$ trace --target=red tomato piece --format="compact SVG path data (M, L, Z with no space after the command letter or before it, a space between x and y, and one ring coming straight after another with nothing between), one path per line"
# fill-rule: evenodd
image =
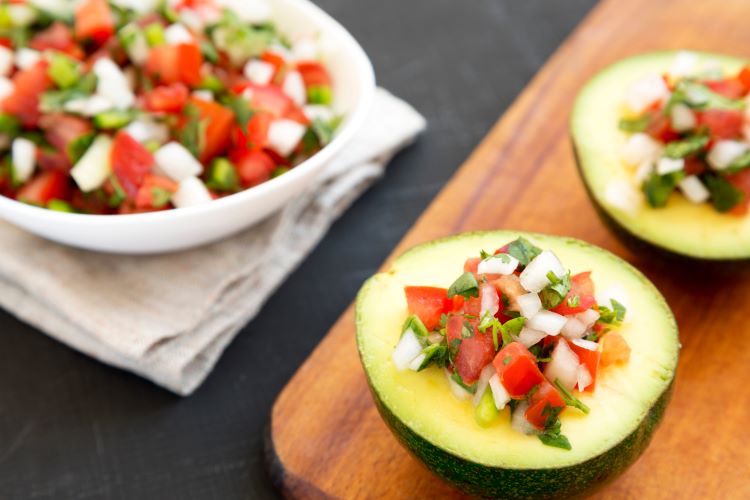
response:
M237 153L242 154L252 149L266 147L268 132L273 117L270 113L264 112L258 112L253 114L247 125L247 133L244 132L240 126L235 126L233 132L234 143Z
M43 60L28 69L17 72L13 77L14 91L2 101L3 112L16 116L24 127L29 128L35 127L41 115L39 108L39 96L53 84L47 74L48 63Z
M156 208L158 207L154 207L154 189L156 188L164 190L172 193L176 192L178 188L178 184L167 178L151 174L146 174L139 189L135 198L135 208L142 210L147 210Z
M59 199L64 200L68 198L69 194L69 183L67 174L58 170L50 170L39 174L26 183L19 191L17 195L17 199L29 203L45 206L51 199Z
M155 88L150 92L145 95L145 108L150 111L157 112L168 112L172 113L181 111L187 102L189 95L189 89L182 83L174 83L170 85L162 85Z
M64 155L68 159L68 148L71 143L82 136L91 132L93 128L89 120L75 116L62 113L52 113L42 116L39 120L38 126L44 131L45 139L60 153Z
M698 125L708 128L712 139L730 139L740 137L744 119L742 111L734 110L708 109L698 114Z
M274 118L280 118L286 116L289 110L294 104L292 100L278 87L273 85L259 86L248 82L244 82L234 86L233 91L237 94L241 94L249 89L250 91L250 102L253 109L266 111L272 114Z
M292 104L287 110L282 117L290 120L296 121L304 125L310 125L311 122L307 116L302 109L297 106Z
M462 310L464 313L472 316L479 317L481 312L481 301L479 297L471 297L464 300Z
M112 171L122 187L129 199L135 199L138 195L140 187L143 185L145 177L151 170L154 165L154 159L151 153L140 143L133 138L126 132L122 130L117 133L114 139L111 156Z
M746 89L750 89L750 66L744 66L741 70L738 75L738 80L744 85Z
M265 51L261 56L261 60L270 64L274 66L274 72L271 81L276 82L278 77L283 71L285 67L286 63L284 57L277 53L269 51Z
M254 149L244 154L236 160L237 171L243 187L248 188L262 183L270 179L271 174L276 167L276 163L270 156L260 149Z
M728 212L734 215L745 215L748 211L748 206L750 202L750 170L743 170L735 174L726 176L727 180L738 189L744 193L744 199Z
M464 266L464 272L470 272L476 275L478 272L478 266L482 259L478 257L470 258L465 261Z
M685 164L684 169L686 175L699 175L707 170L707 166L705 162L699 158L694 156L690 156L685 158Z
M570 347L578 357L581 364L583 364L588 370L592 379L591 384L586 387L585 392L594 392L596 379L601 357L601 351L594 351L580 347L570 341L568 343Z
M325 86L331 86L332 81L330 75L325 67L319 61L301 61L297 63L296 68L302 77L306 87Z
M201 68L203 64L203 57L199 47L193 43L185 43L176 45L165 45L152 48L145 66L145 70L148 75L166 84L183 83L189 86L197 85L202 81Z
M37 155L36 160L42 170L55 170L68 173L72 164L66 153L56 150L52 150L44 148L39 148L37 151Z
M200 110L200 119L206 123L205 140L205 146L200 155L200 160L205 163L224 152L229 147L231 140L231 133L235 120L234 113L227 108L213 101L207 101L193 97L188 101Z
M452 300L452 312L458 312L462 311L465 301L464 297L459 295L455 295L451 300Z
M452 309L453 303L452 299L447 298L447 289L435 287L421 286L408 286L404 288L409 313L417 315L425 326L429 332L436 329L440 322L441 316L449 313Z
M76 37L80 40L93 40L96 44L100 45L107 41L114 33L115 25L113 14L106 0L85 0L76 7L75 16L75 31Z
M594 296L594 286L593 281L590 276L591 272L584 272L571 277L571 290L560 304L551 310L562 315L569 315L583 312L591 308L596 304L596 300ZM571 306L568 302L576 297L578 297L578 306Z
M48 28L40 32L33 37L29 43L29 47L37 51L54 50L61 52L80 60L85 56L83 49L76 43L72 32L68 26L61 22L56 21Z
M525 413L526 420L539 430L543 430L554 423L556 416L563 412L566 406L564 401L555 387L545 380L536 392L532 396L529 402L529 406Z
M449 346L454 339L461 339L454 362L454 370L467 385L473 384L478 378L483 368L492 361L494 354L494 346L491 333L480 333L477 328L478 319L468 319L461 314L449 317L447 325L447 338ZM464 338L462 332L466 321L472 330L472 336Z
M529 352L527 348L517 341L509 344L499 351L493 360L493 364L503 385L511 397L520 398L524 396L535 386L545 381L545 379L538 367L535 356Z
M741 82L739 78L728 78L723 80L705 81L703 83L714 92L731 99L738 99L746 95L749 89Z
M646 133L662 142L667 143L679 139L680 135L675 131L671 127L670 121L660 112L655 113L651 113L651 119L646 129Z

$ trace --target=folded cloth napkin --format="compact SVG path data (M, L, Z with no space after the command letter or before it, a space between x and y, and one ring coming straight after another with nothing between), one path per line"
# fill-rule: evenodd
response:
M223 351L244 324L255 316L264 302L320 240L335 219L383 172L386 164L398 150L411 142L425 127L425 119L408 104L378 88L370 114L358 135L327 167L319 182L281 211L240 234L207 246L177 253L154 256L121 256L95 253L57 245L0 221L0 306L53 337L101 361L134 372L180 395L189 395L206 378Z

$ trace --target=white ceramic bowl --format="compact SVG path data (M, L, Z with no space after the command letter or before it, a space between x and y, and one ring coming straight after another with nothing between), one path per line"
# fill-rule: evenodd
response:
M334 86L334 108L346 116L332 142L316 154L284 175L242 192L198 206L151 213L122 215L94 215L65 213L39 208L0 196L0 217L23 229L57 242L86 249L117 253L141 254L167 252L193 247L223 238L249 226L278 210L312 183L332 157L342 149L360 127L370 106L374 90L374 75L370 61L359 44L338 22L307 0L270 0L273 11L272 16L281 33L290 36L319 35L326 65L331 73Z

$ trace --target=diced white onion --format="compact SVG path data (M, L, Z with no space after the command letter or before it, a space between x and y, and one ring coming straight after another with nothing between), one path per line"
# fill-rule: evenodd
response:
M542 303L537 293L532 292L527 294L521 295L516 298L517 303L519 307L521 316L528 318L534 317L542 308Z
M528 328L542 331L548 335L558 335L562 329L567 320L566 317L551 311L543 310L527 320L525 324Z
M100 113L113 109L114 107L113 103L108 99L100 95L95 94L88 97L85 97L73 99L64 103L63 108L67 111L89 117L94 116Z
M180 181L178 189L172 196L171 200L174 206L178 208L183 208L203 204L212 201L213 198L202 180L197 177L190 177Z
M604 195L605 199L610 205L623 211L631 215L636 215L642 207L643 203L642 193L636 189L630 182L622 179L613 179L607 185Z
M135 97L126 76L117 64L110 59L105 57L97 60L93 67L93 71L97 78L97 89L96 93L106 98L118 109L127 109L133 106L135 102Z
M580 338L572 340L572 343L577 346L591 351L598 351L599 345L595 342Z
M212 24L220 20L213 15L210 15L208 19L204 19L204 17L193 9L189 8L182 8L179 13L179 20L187 27L198 32L202 31L208 22ZM207 9L202 9L202 12L211 12Z
M502 254L495 256L490 256L480 261L477 270L478 274L495 274L508 275L513 273L516 269L519 263L517 259L508 254Z
M550 283L547 273L551 272L560 279L565 274L565 270L561 263L555 254L549 250L545 250L533 259L520 275L519 278L522 286L529 292L539 292Z
M42 58L42 54L38 51L26 47L22 47L16 51L15 56L15 64L19 69L24 70L32 67L38 63Z
M443 337L444 336L438 333L433 333L435 334L430 334L427 338L427 339L430 344L434 344L442 342Z
M678 184L678 186L686 198L693 203L698 204L706 202L710 197L710 192L696 175L690 175L681 180Z
M654 170L654 163L649 160L639 165L633 175L633 180L637 185L641 185L651 175Z
M585 311L577 314L576 313L575 318L582 322L586 328L590 327L599 319L600 315L595 309L589 309Z
M487 389L489 380L493 375L497 375L497 371L492 364L490 364L484 367L477 382L476 391L472 399L472 403L474 407L478 406L486 389Z
M279 119L272 122L268 131L268 144L270 148L274 150L283 157L287 157L297 146L304 135L307 127L295 121L286 119Z
M292 47L292 55L295 60L314 60L318 59L319 53L318 43L312 37L304 37L295 41Z
M205 101L214 101L214 95L212 91L208 90L196 90L192 92L192 96Z
M307 91L304 82L300 73L296 71L289 71L284 79L282 89L286 95L290 97L297 106L303 106L307 101Z
M14 52L10 49L4 46L0 46L0 76L8 76L12 72L14 63Z
M744 142L729 140L721 140L716 142L708 154L707 159L710 166L716 170L722 170L726 168L738 158L748 151L748 144Z
M418 371L422 364L422 363L426 357L425 353L421 353L409 363L409 369L410 369L414 371Z
M216 3L230 10L239 20L247 23L256 24L270 20L272 11L270 4L265 0L217 0Z
M624 162L629 165L639 165L645 162L650 162L655 161L661 156L663 149L663 145L648 135L640 132L629 136L621 150L621 157Z
M162 0L110 0L110 2L122 8L130 9L142 14L156 10ZM65 0L70 3L76 3L68 0Z
M0 76L0 100L2 100L13 93L15 88L13 82L7 78Z
M653 104L666 98L669 94L669 90L661 75L657 74L652 74L646 76L635 82L628 88L625 97L625 102L629 109L635 113L640 114Z
M98 136L72 169L70 173L78 186L83 192L89 192L101 187L109 176L111 171L111 161L112 139L106 135L102 134Z
M250 59L245 65L243 70L244 76L253 83L257 85L268 85L271 81L276 69L274 65L264 61L256 59Z
M414 359L422 353L422 347L415 333L411 329L407 329L404 333L392 354L392 358L396 368L400 371L406 370Z
M164 30L164 34L167 44L171 45L188 44L194 42L194 37L186 27L178 22L170 25Z
M29 4L43 11L53 14L58 17L65 18L71 18L74 13L75 2L71 2L70 0L28 0ZM134 0L138 2L142 0ZM117 3L114 0L113 3ZM117 0L122 1L124 0Z
M169 130L167 126L146 117L142 117L135 120L125 127L125 131L136 140L142 143L153 141L162 144L168 140L169 136Z
M537 330L524 326L518 336L518 341L523 345L528 348L536 344L547 336L545 332Z
M12 23L16 27L26 27L32 24L37 18L37 13L34 9L27 5L19 4L15 4L11 5L7 5L6 8Z
M31 140L19 137L13 140L12 147L12 159L14 176L18 181L23 182L27 181L32 175L34 171L36 163L36 155L37 147Z
M334 118L334 113L332 109L328 106L322 105L307 105L303 107L303 111L305 115L308 119L312 121L318 119L322 120L327 122Z
M511 427L517 432L528 435L536 432L536 428L525 418L525 413L529 406L529 402L523 399L516 407L512 415Z
M721 62L716 59L709 59L703 63L700 69L701 75L704 79L709 80L718 80L723 78L724 71Z
M480 317L484 317L486 313L490 316L494 316L499 310L499 295L496 288L491 283L486 283L480 286Z
M173 141L165 145L155 152L154 157L156 163L161 170L172 179L179 182L185 179L193 177L201 174L203 170L201 163L180 143Z
M575 317L567 317L566 322L561 331L561 335L568 339L576 339L580 338L584 336L587 330L587 326L581 321Z
M676 56L668 71L669 75L674 78L681 78L689 76L695 72L697 63L697 57L694 53L686 51L680 51Z
M577 368L579 364L579 359L569 346L566 340L561 339L557 344L551 355L551 360L546 366L544 370L544 376L551 382L555 382L558 378L561 384L568 389L573 389L577 382Z
M666 157L659 158L656 168L656 172L660 175L664 175L682 170L684 169L685 162L683 158L674 159Z
M460 400L467 400L471 398L472 394L467 391L457 383L452 377L452 373L445 368L445 373L448 380L451 391L454 397Z
M496 372L489 380L488 383L493 396L494 402L497 409L500 410L504 409L505 405L509 402L511 398L507 391L500 381L499 377Z
M579 391L585 390L592 382L592 377L588 369L584 364L580 364L577 369L577 380L576 384Z
M695 128L697 124L697 119L695 113L686 105L682 103L677 103L672 108L670 117L671 119L671 124L673 129L679 132L683 132L691 130Z

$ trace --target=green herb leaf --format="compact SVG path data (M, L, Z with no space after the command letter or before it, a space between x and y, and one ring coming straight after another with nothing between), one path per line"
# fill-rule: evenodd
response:
M462 339L457 338L450 341L448 345L448 360L449 364L453 364L457 355Z
M563 399L566 405L577 408L583 412L583 413L588 414L590 411L589 407L579 400L563 385L559 379L555 379L554 384L560 392Z
M523 237L521 237L509 244L506 253L516 258L519 262L521 266L527 266L529 262L538 256L543 251L534 245Z
M704 183L711 194L711 201L715 209L720 212L726 212L730 210L745 199L745 194L721 175L707 174L702 177Z
M467 385L460 376L457 372L453 372L451 377L457 384L463 388L468 392L475 395L477 388L477 382L471 385Z
M204 40L200 42L200 49L202 54L206 60L213 64L217 63L219 60L219 55L216 49L212 43L208 40Z
M559 429L557 432L544 431L546 432L537 435L542 443L548 446L553 447L559 448L571 451L572 447L567 437L560 433Z
M641 132L645 131L650 121L650 116L647 114L642 116L634 118L624 118L619 121L618 126L621 131L632 133Z
M4 134L14 138L19 132L21 128L20 121L15 117L11 115L7 114L0 114L0 134Z
M416 314L411 314L406 320L402 328L402 336L407 330L411 329L417 337L426 338L429 334L427 329L421 320Z
M685 175L683 171L679 171L664 175L659 175L653 172L644 182L642 189L647 201L651 207L657 208L665 206L670 196L677 186L678 182L682 180Z
M545 309L551 309L558 306L564 299L571 290L571 281L570 272L569 272L559 279L551 270L546 276L551 283L540 292L540 298Z
M466 299L479 296L479 285L473 273L470 272L466 272L459 277L450 287L448 291L448 299L458 295L462 296Z
M526 318L522 317L519 317L509 320L501 326L500 331L502 336L503 342L503 346L506 346L514 341L514 337L517 337L525 324Z
M722 173L727 174L732 174L737 173L750 167L750 150L749 150L743 154L732 162L729 166L722 170Z
M254 112L251 110L249 102L243 96L237 96L229 95L221 99L222 104L231 109L235 116L235 120L242 130L244 134L248 134L248 124Z
M160 208L166 206L170 201L172 196L172 192L158 186L151 189L152 199L152 204L154 208Z
M341 116L333 118L329 122L318 118L313 120L311 126L312 129L318 139L321 146L329 144L332 140L335 132L342 120Z
M600 316L598 321L607 324L618 326L623 320L626 313L626 307L614 299L611 299L612 308L611 309L603 305L599 305L598 308Z
M462 325L461 334L462 338L467 339L465 338L470 338L474 337L474 328L472 324L468 321L464 321Z
M201 118L201 113L199 108L190 102L183 108L183 115L187 118L187 122L177 135L179 140L182 144L187 149L198 159L205 146L205 132L207 124Z
M741 99L731 99L714 92L705 85L693 80L684 79L678 83L665 107L665 113L669 115L674 105L678 103L682 103L694 109L702 110L709 109L738 110L745 110L745 102Z
M68 144L67 149L67 153L72 164L76 164L78 161L85 153L93 142L96 136L96 132L89 132L91 133L83 134Z
M442 368L447 367L448 363L448 348L446 342L431 344L424 348L422 352L425 356L417 371L420 371L426 368L431 364L434 364Z
M568 298L567 303L568 307L573 308L579 307L580 303L580 296L576 294Z
M678 141L669 142L666 146L664 152L666 157L674 159L678 159L701 152L709 142L709 138L708 135L695 135Z

